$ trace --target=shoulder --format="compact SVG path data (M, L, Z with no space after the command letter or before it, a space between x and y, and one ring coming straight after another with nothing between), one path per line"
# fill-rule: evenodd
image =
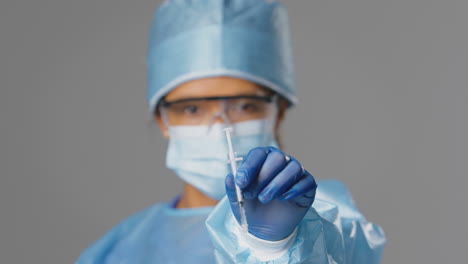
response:
M83 252L75 263L78 264L84 264L105 263L107 257L113 250L120 243L131 234L139 230L141 226L148 222L148 219L158 214L158 212L166 203L158 203L143 210L127 218L119 223L86 249Z
M346 186L343 182L336 180L320 180L316 182L318 184L316 196L319 199L323 199L337 202L342 203L347 203L354 204L351 194Z
M316 207L317 211L322 211L321 208L328 208L329 211L332 208L339 212L340 217L351 218L363 218L362 214L358 210L350 192L344 183L340 181L336 180L321 180L317 182L318 184L315 202L314 203L314 207Z

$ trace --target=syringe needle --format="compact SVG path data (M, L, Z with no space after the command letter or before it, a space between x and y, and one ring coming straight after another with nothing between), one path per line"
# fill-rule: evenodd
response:
M241 157L237 157L235 151L234 153L233 149L230 131L231 133L233 128L229 127L225 129L228 147L228 163L230 163L233 176L235 176L237 172L237 161L239 161L243 159ZM238 185L236 183L235 185L236 195L238 203L240 216L240 224L243 231L243 232L247 233L248 231L248 227L246 215L245 211L245 207L243 197L240 189Z

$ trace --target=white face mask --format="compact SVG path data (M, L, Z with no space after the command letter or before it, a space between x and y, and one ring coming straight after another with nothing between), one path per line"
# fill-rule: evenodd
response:
M231 171L227 162L228 147L223 129L228 126L223 123L217 123L209 126L177 126L169 127L169 131L170 137L166 160L166 166L177 174L181 179L190 184L208 196L219 201L225 194L225 188L224 183L226 175ZM268 146L279 147L273 136L274 121L269 119L263 119L236 123L232 125L233 131L232 141L234 149L238 156L245 157L250 150L256 147L263 147Z

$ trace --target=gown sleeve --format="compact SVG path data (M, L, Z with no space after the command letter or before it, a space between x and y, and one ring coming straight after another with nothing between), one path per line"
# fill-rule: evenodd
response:
M214 248L214 252L217 263L267 263L271 264L282 263L294 264L299 263L322 264L342 263L349 264L373 264L380 263L386 239L381 227L367 221L363 215L358 211L345 185L337 181L319 181L315 202L299 225L293 241L289 245L287 249L281 255L269 253L265 255L251 247L246 247L236 231L237 222L231 212L230 206L226 198L221 201L209 216L206 223Z
M75 262L75 264L93 264L116 263L126 263L118 259L123 256L118 256L116 257L112 254L119 242L125 240L130 234L135 233L135 226L138 226L145 218L151 210L156 210L153 208L148 208L126 219L115 226L99 239L87 248L86 248ZM129 250L124 253L131 255L131 250Z

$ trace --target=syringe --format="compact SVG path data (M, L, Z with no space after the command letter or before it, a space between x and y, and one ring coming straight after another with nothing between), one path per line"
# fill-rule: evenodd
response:
M237 171L237 162L242 160L242 157L237 157L235 152L233 150L232 142L231 137L232 127L229 127L224 129L225 130L228 147L228 163L230 163L233 176L235 176ZM247 233L248 231L248 227L243 198L241 191L237 184L235 184L236 195L238 203L240 216L240 224L243 231L243 232Z

